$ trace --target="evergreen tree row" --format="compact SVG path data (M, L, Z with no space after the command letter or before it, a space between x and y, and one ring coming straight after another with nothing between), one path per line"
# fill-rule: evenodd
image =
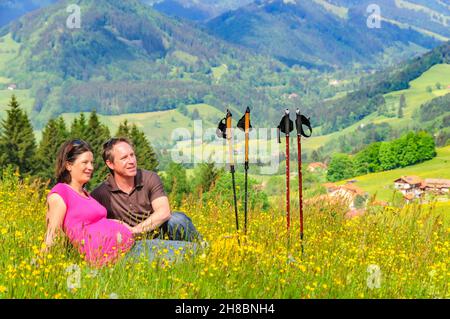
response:
M42 138L38 146L37 145L30 120L27 115L21 108L14 94L9 102L6 118L0 122L0 170L9 166L19 170L22 175L31 175L55 183L54 171L57 152L60 146L69 139L82 139L89 143L94 151L95 171L89 186L91 188L101 182L108 175L108 170L102 159L102 151L103 143L112 137L108 127L100 122L96 111L92 111L87 119L83 112L71 122L70 131L62 117L49 120L42 131ZM143 132L135 124L131 125L125 120L120 126L115 136L126 137L130 139L134 145L139 167L149 170L156 170L158 165L156 154Z

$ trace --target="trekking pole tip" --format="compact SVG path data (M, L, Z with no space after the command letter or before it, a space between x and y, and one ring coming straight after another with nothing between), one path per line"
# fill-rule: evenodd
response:
M250 113L250 109L249 106L247 106L246 111L246 113Z

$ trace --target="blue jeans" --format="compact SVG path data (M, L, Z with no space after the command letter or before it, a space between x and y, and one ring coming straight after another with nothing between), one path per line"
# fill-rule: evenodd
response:
M183 257L197 253L200 247L195 241L201 241L202 237L193 224L191 219L185 214L181 212L172 212L171 218L160 227L159 232L151 232L147 235L147 239L138 240L128 254L128 258L138 257L144 254L150 262L156 259L164 259L170 261L180 260Z
M159 234L150 233L150 239L157 239L155 238L163 239L167 238L173 241L186 241L190 242L197 241L201 241L202 237L197 230L189 217L185 214L181 212L172 212L171 218L166 222L160 226Z
M176 261L180 261L183 257L187 257L192 256L199 251L199 245L195 243L184 241L165 240L157 239L151 240L143 240L137 241L131 250L127 253L127 258L138 258L143 255L150 263L154 260L165 260L171 262Z

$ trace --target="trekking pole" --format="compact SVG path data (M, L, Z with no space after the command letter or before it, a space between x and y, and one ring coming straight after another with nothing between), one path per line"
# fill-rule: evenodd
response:
M247 224L248 202L248 181L249 159L249 132L252 127L250 123L250 109L248 106L243 117L239 121L237 127L245 132L245 189L244 212L244 234L247 234Z
M288 232L290 228L290 172L289 163L290 159L289 148L289 135L293 130L293 121L289 117L289 109L285 109L285 114L282 118L278 127L277 126L278 132L277 130L278 136L278 143L281 143L280 131L286 135L286 210L287 228Z
M233 144L231 131L232 125L232 116L231 112L227 108L227 113L225 118L220 121L218 126L217 133L218 137L221 137L227 140L228 144L229 156L230 170L232 177L232 182L234 202L235 215L236 225L236 229L238 233L239 231L238 211L237 202L236 192L235 177L235 171L233 151ZM239 237L238 240L239 243Z
M302 190L302 169L301 146L301 138L302 136L306 137L310 137L312 133L312 128L309 120L301 114L299 109L297 109L296 114L296 124L297 134L298 156L298 163L299 185L299 201L300 223L300 231L301 249L302 257L304 252L303 241L304 234L303 232L304 228L303 219L303 213ZM303 125L307 126L310 132L308 136L303 130Z

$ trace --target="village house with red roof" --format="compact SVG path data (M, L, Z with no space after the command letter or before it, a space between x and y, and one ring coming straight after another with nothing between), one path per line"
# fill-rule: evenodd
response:
M319 162L313 162L308 165L307 170L310 172L314 172L320 170L327 170L327 165L325 163Z
M424 182L420 177L416 176L402 176L394 181L394 185L395 189L399 190L404 196L406 200L410 200L414 198L418 198L422 195L423 191L422 187L424 184Z
M336 190L338 187L335 183L331 183L329 182L327 183L321 184L325 187L327 191L327 193L330 193Z
M427 192L432 192L434 193L443 195L444 194L448 194L450 189L450 180L448 179L428 178L424 180L423 190Z
M406 201L409 202L416 198L420 198L425 192L437 194L441 195L449 193L450 185L450 180L446 179L433 178L429 178L423 179L417 176L402 176L394 181L394 187L398 190L403 194Z
M332 197L339 197L345 200L348 204L350 209L353 210L357 208L356 202L357 196L361 197L366 198L367 194L364 190L357 186L353 184L349 183L346 184L333 189L333 188L330 187L331 191L329 192L329 196Z

